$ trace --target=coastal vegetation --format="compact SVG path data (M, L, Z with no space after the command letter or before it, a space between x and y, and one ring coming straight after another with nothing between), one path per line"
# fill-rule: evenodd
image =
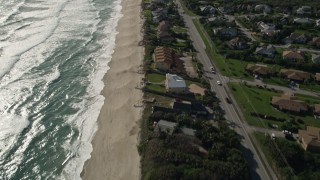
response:
M307 152L309 151L304 151L301 147L297 142L288 140L283 138L279 138L273 139L269 136L266 136L262 133L256 132L254 135L259 142L263 151L272 167L281 179L297 179L301 180L320 179L319 167L320 161L320 155L315 153Z
M182 134L174 134L170 136L164 133L158 134L151 129L148 139L142 152L143 156L142 164L143 170L142 168L143 179L250 179L248 166L238 148L240 144L239 137L234 131L230 130L224 122L219 125L219 129L213 126L205 120L196 120L196 122L192 123L192 127L197 127L197 138L190 137ZM184 125L193 122L191 118L183 114L177 116L169 114L156 114L149 117L149 121L153 122L160 118L170 119Z

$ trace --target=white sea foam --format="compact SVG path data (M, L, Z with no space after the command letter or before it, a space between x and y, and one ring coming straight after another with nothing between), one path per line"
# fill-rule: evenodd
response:
M27 119L27 117L20 116L12 114L1 114L0 129L0 156L1 156L8 151L7 150L11 148L12 145L14 145L14 142L23 129L27 127L29 123Z
M19 81L19 86L15 83L11 84L7 86L7 91L16 91L16 94L14 94L7 92L2 89L0 92L0 102L5 102L1 100L3 99L8 105L7 111L2 111L1 117L3 117L0 122L0 149L2 150L0 153L0 157L4 157L3 155L10 150L13 145L15 141L19 136L23 129L29 125L28 117L29 113L28 109L32 106L34 114L38 114L33 118L36 119L29 128L28 133L26 134L22 144L16 149L15 154L10 161L5 164L2 168L6 169L6 177L11 177L17 169L19 164L22 163L23 158L23 154L29 145L32 140L36 135L41 134L45 130L44 126L39 123L44 115L39 112L42 108L46 106L48 102L46 101L41 101L37 106L33 106L34 102L39 101L41 97L43 97L45 93L45 90L50 83L60 77L60 73L57 68L53 68L54 70L52 73L41 76L37 76L38 78L34 74L29 76L34 76L36 77L30 77ZM29 100L30 103L19 110L19 115L14 115L9 113L16 111L20 104L24 103L26 99L32 94L31 89L27 89L40 82L46 82L46 85L42 87L43 91L39 91L38 96L35 96L34 99Z
M97 129L97 125L96 123L99 113L104 102L104 97L100 93L104 86L102 79L105 74L109 68L107 65L109 61L110 62L112 54L113 54L115 45L115 38L117 33L116 28L118 21L122 16L121 11L121 0L118 0L113 3L114 8L110 18L104 28L104 33L107 35L106 38L100 40L99 42L103 47L96 55L94 58L97 63L96 70L92 75L91 83L88 89L88 94L85 98L87 102L83 104L76 106L80 106L83 111L76 115L76 117L68 120L79 128L81 134L77 142L73 144L73 148L72 150L75 157L71 158L63 172L62 177L64 179L80 179L80 174L82 171L85 161L91 157L90 154L92 151L92 146L91 142L94 135Z
M45 130L44 126L41 126L39 122L40 122L41 119L39 118L38 120L34 122L30 128L28 134L21 145L18 148L15 153L15 156L7 163L1 168L6 169L6 174L7 178L10 178L16 171L18 167L18 163L19 165L23 160L23 154L26 149L29 145L32 140L36 134L38 134L44 131ZM22 130L29 125L29 121L28 123L27 118L24 118L25 122L24 120L25 126L24 127L20 125L21 128L19 132L18 130L15 135L17 137ZM9 118L10 121L16 120L13 122L16 122L21 121L21 117L16 117L16 119ZM8 130L12 133L12 127L10 126L8 126ZM9 150L10 148L6 149ZM28 162L23 162L26 163Z
M15 3L11 1L3 1L1 2L0 11L0 24L6 22L12 15L16 14L21 6L24 5L24 1L23 1L16 3Z

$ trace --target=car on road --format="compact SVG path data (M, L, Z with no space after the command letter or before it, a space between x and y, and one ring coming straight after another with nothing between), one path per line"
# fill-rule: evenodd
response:
M221 81L218 80L217 83L218 85L222 85Z
M211 72L215 74L216 72L215 68L214 67L210 67Z
M226 102L230 104L232 104L232 101L227 97L225 97Z

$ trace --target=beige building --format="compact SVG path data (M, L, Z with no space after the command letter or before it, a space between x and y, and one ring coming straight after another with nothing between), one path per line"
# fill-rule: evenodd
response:
M307 130L299 130L299 141L302 147L306 150L316 152L320 152L320 128L309 126L307 126Z
M303 101L299 100L295 97L293 96L284 95L280 96L273 96L271 102L272 105L278 109L284 111L288 111L296 113L306 113L309 109L309 107L307 103Z
M298 70L290 69L282 69L280 70L280 74L283 78L284 77L289 80L298 82L302 82L307 81L311 78L311 74L310 73Z

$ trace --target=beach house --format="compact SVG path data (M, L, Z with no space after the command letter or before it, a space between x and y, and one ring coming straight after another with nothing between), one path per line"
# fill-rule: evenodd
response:
M154 51L153 58L156 70L157 69L163 71L169 71L174 62L173 54L172 50L166 47L161 46L157 46Z
M167 73L166 75L165 86L167 92L172 93L187 93L187 87L184 79L181 77L175 74L171 74Z

